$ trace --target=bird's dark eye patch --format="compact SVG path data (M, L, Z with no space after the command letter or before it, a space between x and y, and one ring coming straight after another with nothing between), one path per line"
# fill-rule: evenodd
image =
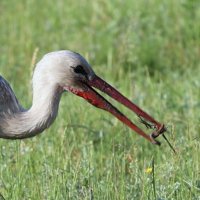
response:
M83 67L84 66L79 65L75 67L73 67L75 73L85 75L86 77L87 74Z

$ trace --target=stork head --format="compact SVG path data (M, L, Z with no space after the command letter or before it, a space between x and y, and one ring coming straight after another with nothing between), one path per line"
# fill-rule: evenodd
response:
M41 81L46 83L59 86L66 89L67 87L71 87L76 88L81 90L84 89L84 85L79 83L81 82L79 81L86 81L92 79L95 75L92 69L86 60L79 54L71 51L64 50L62 51L58 51L49 53L45 55L37 65L34 72L33 81L33 85L37 85L37 81L41 83Z
M58 52L47 53L37 65L34 73L33 80L33 87L40 87L45 84L57 86L62 88L67 91L74 93L74 94L83 98L96 107L105 110L109 112L146 139L156 144L160 144L153 138L146 134L139 128L135 125L123 114L96 91L94 88L98 89L110 96L127 107L133 111L139 116L150 121L159 132L160 133L166 130L162 126L149 115L143 111L120 93L118 91L95 74L91 67L85 59L79 54L74 52L68 51L56 51Z

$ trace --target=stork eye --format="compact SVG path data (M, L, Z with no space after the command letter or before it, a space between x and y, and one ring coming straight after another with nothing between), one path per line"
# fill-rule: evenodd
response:
M87 75L86 71L84 70L83 66L79 65L75 67L74 68L74 72L79 74L86 75Z

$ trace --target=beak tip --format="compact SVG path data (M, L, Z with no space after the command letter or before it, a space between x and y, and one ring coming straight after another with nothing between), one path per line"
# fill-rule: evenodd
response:
M160 142L156 140L153 142L155 145L161 146L161 142Z
M150 136L152 144L154 144L160 146L161 146L161 142L160 142L157 140L155 138L153 134L150 134Z

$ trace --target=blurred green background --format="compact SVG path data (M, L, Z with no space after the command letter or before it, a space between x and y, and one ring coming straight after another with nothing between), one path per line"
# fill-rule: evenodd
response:
M41 135L34 138L22 141L0 141L0 194L6 199L136 199L200 199L200 170L199 166L200 130L200 102L200 0L146 0L108 1L104 0L94 1L63 1L38 1L30 0L24 1L0 0L0 72L11 84L22 105L27 108L32 104L31 79L34 63L40 59L47 52L63 49L68 49L78 52L87 58L96 73L116 87L124 94L159 120L165 123L172 134L168 136L178 153L174 155L164 141L160 148L154 146L145 141L108 114L94 108L78 98L70 94L64 94L60 106L58 118L52 126ZM138 119L121 106L115 104L137 123ZM155 166L154 173L147 170ZM153 157L155 164L151 166Z

